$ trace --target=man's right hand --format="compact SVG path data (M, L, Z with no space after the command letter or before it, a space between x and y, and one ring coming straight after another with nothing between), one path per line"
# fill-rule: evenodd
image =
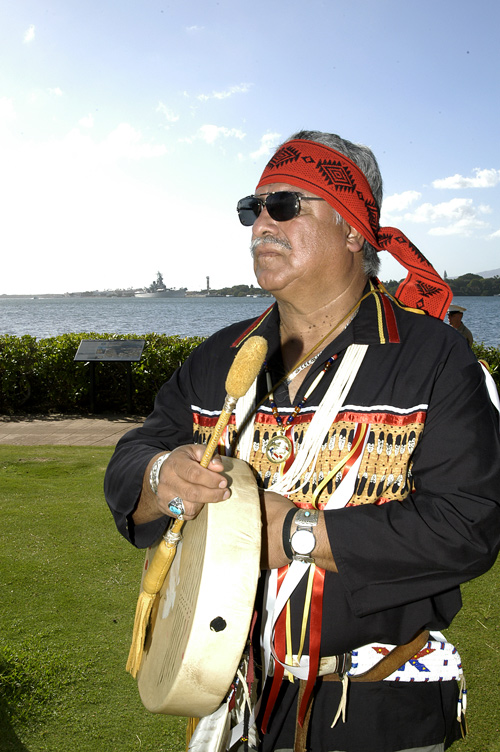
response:
M213 457L207 469L200 465L205 449L205 445L185 445L175 449L163 463L160 470L157 493L153 493L150 484L150 473L154 461L163 455L163 451L152 458L144 475L142 493L137 507L133 515L134 524L139 525L159 518L164 515L175 517L168 507L169 503L176 497L182 499L185 511L182 519L189 520L194 519L206 503L217 503L230 497L227 478L220 476L224 469L222 462L218 456Z

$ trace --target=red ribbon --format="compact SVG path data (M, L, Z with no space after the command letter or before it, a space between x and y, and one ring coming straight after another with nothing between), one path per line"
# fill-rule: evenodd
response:
M358 423L352 441L352 445L356 446L358 444L355 451L348 459L342 469L342 473L341 480L343 480L353 465L358 459L360 455L364 450L364 437L368 428L368 424L364 424Z
M266 733L270 715L277 699L284 675L284 668L278 661L274 661L274 675L261 726L262 732ZM284 663L286 654L286 605L279 616L275 626L275 652L279 659ZM288 570L288 565L278 569L277 594Z
M320 659L320 654L325 570L315 567L311 603L309 629L309 672L298 715L298 722L302 727L317 676ZM286 606L280 614L276 623L274 633L274 648L277 658L282 662L274 661L274 674L261 726L262 732L266 733L270 716L277 699L285 671L284 666L280 664L285 662L286 656ZM278 581L277 592L278 592L289 567L283 567L278 570Z
M284 144L274 155L265 168L257 187L273 183L285 183L302 188L323 198L377 250L387 250L408 272L407 277L399 287L396 295L404 305L424 310L432 316L443 319L452 298L452 292L434 268L404 234L392 227L380 227L379 210L366 177L353 161L334 149L314 141L295 139Z
M298 719L298 723L302 728L313 688L317 678L320 659L320 652L323 606L323 596L325 575L325 571L317 566L314 573L313 588L311 602L309 633L309 674L299 710Z

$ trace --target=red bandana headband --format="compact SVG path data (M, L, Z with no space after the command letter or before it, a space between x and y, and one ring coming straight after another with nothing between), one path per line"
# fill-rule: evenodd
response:
M396 297L406 306L423 310L435 317L443 320L452 298L452 292L434 268L414 245L398 229L390 227L380 227L378 209L366 177L353 161L331 148L314 141L296 139L286 143L279 149L268 163L257 187L272 183L285 183L302 188L323 198L377 250L388 250L395 259L406 268L408 274L397 290Z

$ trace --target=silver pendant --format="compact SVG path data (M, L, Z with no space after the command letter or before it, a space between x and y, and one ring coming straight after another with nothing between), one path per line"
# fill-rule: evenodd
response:
M278 434L269 440L266 450L266 455L269 461L275 464L280 464L287 461L293 453L293 446L291 440L286 436L282 434Z

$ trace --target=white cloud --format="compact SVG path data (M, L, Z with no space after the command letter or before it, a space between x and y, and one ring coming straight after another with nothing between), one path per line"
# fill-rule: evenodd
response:
M172 112L165 104L160 101L157 106L156 111L162 113L168 123L174 123L179 120L179 116Z
M470 236L474 230L483 230L489 225L480 218L483 215L491 213L491 208L485 205L475 206L472 199L453 199L453 200L435 205L424 203L412 214L404 216L411 221L427 223L446 223L428 230L430 235L439 236L455 235Z
M404 211L412 204L421 198L421 193L413 190L408 190L398 194L394 194L383 199L382 213L386 216L391 216ZM384 224L387 224L387 220L384 219Z
M205 27L196 25L192 25L192 26L185 27L186 32L189 34L195 34L199 33L204 30Z
M492 233L488 236L488 239L493 239L500 238L500 229Z
M486 169L474 168L475 177L465 177L458 174L442 179L435 180L432 184L434 188L441 189L487 188L493 187L500 183L500 170L494 169Z
M279 144L282 138L281 134L274 132L270 133L266 133L261 137L260 146L258 149L250 154L250 157L253 161L269 155Z
M487 223L477 220L468 220L464 219L448 226L437 227L429 229L429 235L436 236L463 236L467 237L472 235L474 230L479 230L487 228Z
M120 124L103 139L99 141L92 136L93 118L91 114L80 120L79 127L73 129L59 140L51 140L44 142L26 142L18 143L8 134L0 143L0 161L4 160L6 168L0 177L0 187L9 185L6 176L8 166L11 172L11 180L23 182L25 174L41 175L59 172L68 172L87 176L80 183L92 182L98 174L118 169L122 160L149 160L163 157L168 153L164 144L153 144L144 142L140 132L127 123ZM67 184L79 181L72 178Z
M54 87L56 88L49 88L48 90L50 95L56 96L58 97L63 96L63 91L58 87Z
M107 156L116 159L123 158L138 159L164 156L167 152L166 146L160 144L156 145L143 143L141 133L126 123L122 123L110 133L102 145L103 150Z
M220 138L236 138L240 140L244 139L246 134L238 129L231 129L221 126L221 127L209 124L205 124L199 128L197 137L210 145Z
M28 44L32 42L34 40L35 36L35 26L31 24L25 33L24 38L24 43Z
M483 216L492 212L491 206L483 205L475 205L472 199L466 198L456 198L449 201L436 204L426 202L413 206L422 196L418 191L406 191L389 197L384 200L381 221L381 226L393 224L399 226L408 222L431 226L428 231L428 235L439 236L453 235L462 236L470 236L476 230L483 230L488 227L488 223L483 220Z
M201 94L196 97L200 101L207 101L213 99L220 100L228 98L236 94L246 93L251 89L251 84L242 83L244 84L232 86L225 90L221 91L214 91L210 94Z
M80 119L79 124L81 127L86 128L92 128L94 125L94 119L92 115L93 114L88 114L88 115Z
M478 215L490 213L491 211L490 207L482 205L477 207L474 204L472 199L464 198L457 198L449 201L437 204L423 203L412 212L404 215L405 219L419 223L432 223L442 221L459 222L464 223L468 222L472 225L476 220Z

